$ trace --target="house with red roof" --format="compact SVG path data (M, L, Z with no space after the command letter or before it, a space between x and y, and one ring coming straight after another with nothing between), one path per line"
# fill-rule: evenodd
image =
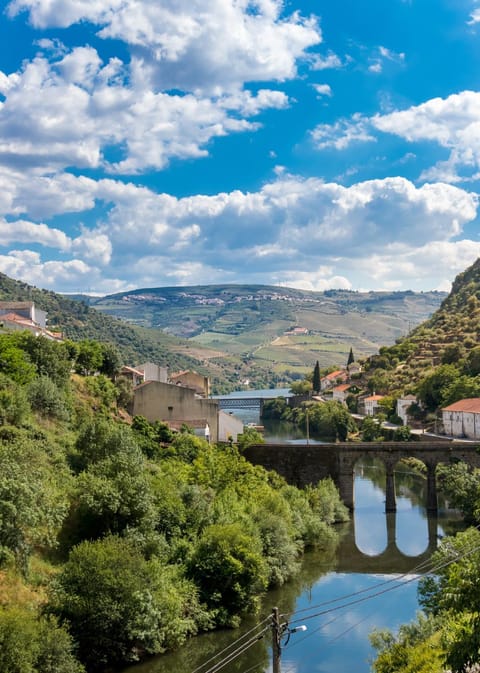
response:
M442 409L442 419L445 434L454 437L461 437L471 439L480 439L480 398L468 398L456 402Z
M349 391L352 387L350 383L345 383L333 387L333 395L332 397L333 401L338 401L342 403L345 403L347 395L348 395Z
M369 416L374 416L378 412L379 406L379 401L385 397L383 395L373 394L363 399L363 402L365 410L365 414Z
M320 378L320 392L333 388L335 385L343 383L348 380L348 372L344 370L336 370Z

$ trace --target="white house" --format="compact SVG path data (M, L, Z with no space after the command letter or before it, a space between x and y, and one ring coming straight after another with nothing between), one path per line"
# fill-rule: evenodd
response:
M445 434L454 437L465 437L471 439L480 439L480 398L468 398L454 403L442 409L442 419Z
M408 425L409 420L407 411L409 407L413 404L418 403L417 398L411 394L397 399L396 407L396 411L397 415L402 421L403 425Z
M363 399L365 410L365 414L369 416L374 416L377 412L379 408L379 401L385 396L381 395L374 394Z
M342 403L345 403L348 392L352 386L349 384L341 384L334 387L332 392L334 393L332 397L333 401L338 401Z

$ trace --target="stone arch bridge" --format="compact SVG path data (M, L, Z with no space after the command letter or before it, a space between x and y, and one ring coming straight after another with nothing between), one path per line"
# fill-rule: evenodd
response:
M480 467L479 445L463 442L442 440L438 441L396 442L373 442L318 444L272 444L252 445L245 450L244 455L250 462L278 472L291 484L301 487L317 483L320 479L331 477L336 484L343 502L352 510L354 509L354 468L357 461L364 456L377 458L384 462L386 473L386 512L396 512L394 473L395 465L403 458L416 458L426 465L427 475L427 510L432 513L437 511L436 467L441 463L446 464L462 461L473 467Z

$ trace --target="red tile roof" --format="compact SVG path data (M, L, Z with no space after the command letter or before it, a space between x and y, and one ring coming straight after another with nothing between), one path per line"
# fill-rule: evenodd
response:
M480 398L468 398L456 402L448 406L443 408L442 411L454 411L476 413L480 413Z

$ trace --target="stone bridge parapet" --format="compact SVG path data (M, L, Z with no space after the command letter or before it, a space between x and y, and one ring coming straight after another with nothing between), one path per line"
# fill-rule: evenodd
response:
M465 442L451 441L429 441L411 442L367 442L308 444L266 444L252 445L245 450L244 455L249 461L279 473L291 484L301 487L317 483L320 479L331 477L336 484L343 502L352 510L354 509L354 470L356 462L364 456L378 458L384 463L386 471L386 512L392 512L396 510L395 498L394 467L403 458L415 458L424 463L427 469L427 509L431 512L437 511L437 497L435 471L438 464L446 464L462 461L473 467L480 467L479 445Z

